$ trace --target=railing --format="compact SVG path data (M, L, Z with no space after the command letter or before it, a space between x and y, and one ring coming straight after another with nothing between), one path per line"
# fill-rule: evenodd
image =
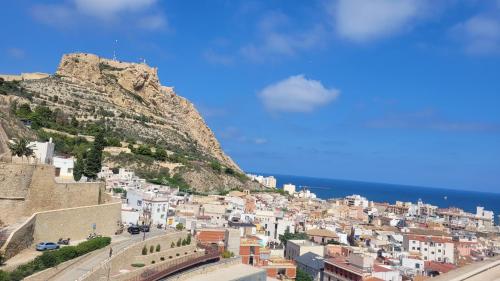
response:
M194 265L214 260L218 260L220 258L219 253L217 249L213 247L207 247L199 245L198 246L205 249L205 255L199 257L193 258L186 256L176 259L171 262L164 264L159 265L154 268L146 270L142 273L136 277L126 280L129 281L156 281L168 276L179 271L181 271Z

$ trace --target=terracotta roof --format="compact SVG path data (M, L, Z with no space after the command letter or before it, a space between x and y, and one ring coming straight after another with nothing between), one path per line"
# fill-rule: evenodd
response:
M386 272L395 271L391 269L383 266L378 265L374 265L373 267L373 271L376 272Z
M437 271L441 273L446 273L452 270L456 269L456 266L452 264L446 263L442 263L431 261L426 261L425 264L425 269L426 271L430 270L433 271Z

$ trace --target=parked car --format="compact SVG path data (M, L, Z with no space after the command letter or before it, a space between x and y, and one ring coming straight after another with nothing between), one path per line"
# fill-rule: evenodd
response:
M135 234L139 234L141 231L140 227L136 226L131 226L127 228L127 230L130 234L134 235Z
M148 225L141 225L140 228L141 231L144 232L149 232L150 230L150 226Z
M36 250L39 251L52 250L59 249L60 247L59 245L53 242L41 242L36 245Z

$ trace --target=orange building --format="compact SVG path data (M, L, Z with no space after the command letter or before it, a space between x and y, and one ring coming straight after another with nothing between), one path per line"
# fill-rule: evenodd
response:
M259 267L265 269L267 273L267 276L274 278L286 277L288 279L295 279L296 275L296 266L293 261L275 257L270 257L271 251L267 248L262 246L259 238L251 236L240 239L240 255L242 259L242 263Z
M260 247L261 249L260 240L256 237L249 237L245 238L240 239L240 255L242 258L242 262L243 264L254 265L258 265L260 262Z
M199 243L206 246L214 245L218 245L217 246L220 252L223 252L225 247L226 230L224 229L201 229L196 232L196 238Z

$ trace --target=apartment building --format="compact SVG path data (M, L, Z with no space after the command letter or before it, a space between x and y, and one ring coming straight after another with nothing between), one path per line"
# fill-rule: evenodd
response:
M403 244L404 250L409 252L412 254L419 254L424 261L432 261L448 263L454 263L454 244L451 238L445 237L427 236L421 235L405 234L403 240Z

